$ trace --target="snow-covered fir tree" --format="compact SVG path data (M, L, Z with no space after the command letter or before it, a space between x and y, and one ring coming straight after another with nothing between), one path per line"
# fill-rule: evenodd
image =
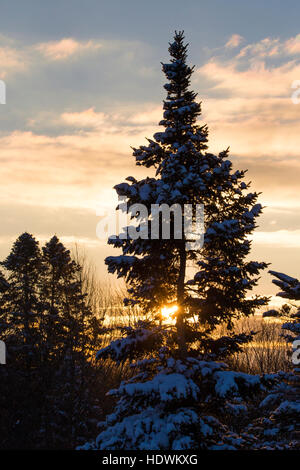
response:
M248 411L247 401L254 394L264 392L273 379L230 371L226 365L218 360L239 349L240 345L250 340L252 335L232 335L215 339L210 335L217 324L224 323L231 327L233 317L252 314L256 307L267 302L265 297L246 297L256 283L259 271L268 265L264 263L244 260L251 250L248 236L255 229L255 220L262 210L257 201L258 194L247 192L249 184L242 182L246 172L234 171L226 150L217 155L206 152L208 131L206 126L197 123L201 108L194 92L189 89L193 69L186 64L187 52L183 32L177 32L169 48L171 62L162 66L167 79L163 119L160 123L165 131L156 133L146 146L135 148L133 154L138 165L156 169L156 175L139 181L131 176L115 187L119 196L126 197L127 207L142 203L147 207L148 213L130 211L131 216L136 222L140 236L135 239L121 235L109 238L109 243L122 249L122 256L111 256L106 259L109 271L125 278L128 286L128 296L125 300L125 305L138 305L142 313L147 313L150 319L139 321L135 326L123 329L123 336L98 352L98 360L109 358L117 362L128 361L136 373L131 380L122 382L119 388L110 392L118 401L114 413L109 415L97 440L83 447L98 449L232 449L251 447L256 438L241 433L241 424ZM174 228L175 218L171 216L171 239L163 239L161 224L156 238L151 237L151 208L153 204L179 205L182 209L184 204L203 204L205 212L204 248L186 244L192 241L186 234L178 238ZM160 308L170 305L177 307L174 322L163 321ZM199 268L193 279L188 280L187 267L192 262ZM118 208L126 211L123 201ZM160 221L167 222L164 214Z
M260 404L259 408L262 416L249 426L248 431L255 434L259 437L261 444L261 448L270 450L277 449L300 449L300 363L300 308L296 301L300 301L300 281L297 279L282 273L270 270L270 274L276 278L271 281L282 290L276 295L297 304L292 304L296 309L295 313L287 305L279 311L281 312L271 311L268 316L280 316L284 321L282 325L283 332L283 336L291 346L290 365L290 370L287 372L279 372L272 377L275 381L274 385L267 395Z
M186 347L187 337L193 341L190 318L197 319L193 323L196 335L199 340L199 326L207 332L220 322L227 322L230 327L235 316L253 314L256 307L266 303L267 298L256 296L250 299L246 297L258 280L257 276L260 270L266 268L266 263L244 260L250 251L251 242L247 239L255 227L255 220L263 208L257 202L258 193L246 191L250 185L243 181L245 171L233 171L227 150L216 155L206 152L208 131L206 126L197 123L201 108L194 92L189 90L190 80L193 69L186 64L187 52L183 32L175 33L174 41L169 48L171 63L163 64L163 69L168 81L163 87L168 91L164 106L163 120L159 123L166 130L156 133L148 145L133 149L137 164L156 168L156 177L138 181L132 177L127 177L128 183L121 183L115 187L118 195L127 198L127 208L139 202L146 206L149 214L146 221L144 213L132 214L140 225L141 237L137 239L113 237L108 242L123 250L123 256L111 256L106 259L109 271L125 278L129 286L127 304L138 304L144 311L159 312L162 305L175 302L178 308L176 318L178 341L182 354ZM188 238L185 234L179 239L171 231L171 238L165 240L160 236L155 239L151 235L151 208L153 204L179 205L183 209L184 204L191 204L194 210L197 204L204 204L205 224L204 247L195 249L187 244ZM187 280L187 267L190 262L200 268L193 279ZM124 204L119 204L120 210L124 210Z

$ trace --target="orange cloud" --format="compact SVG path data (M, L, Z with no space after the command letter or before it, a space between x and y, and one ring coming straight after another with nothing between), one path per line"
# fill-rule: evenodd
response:
M239 46L244 39L241 35L237 34L233 34L225 45L226 48L235 48Z
M300 107L292 103L292 91L291 86L294 80L300 77L300 64L293 60L283 64L275 66L268 65L262 60L253 61L245 68L241 69L238 56L227 62L223 62L219 59L213 59L197 70L198 79L196 87L202 79L209 80L211 84L208 93L208 97L204 98L203 109L204 120L208 123L211 132L214 152L219 148L230 146L232 152L236 155L251 157L257 157L270 156L274 159L299 158L300 136L298 131Z
M25 69L26 65L26 60L21 52L14 48L5 46L6 47L0 47L0 59L1 67L0 78L5 78L9 72L17 70L21 70Z
M242 48L237 57L240 58L247 56L249 58L254 57L258 58L282 56L296 56L300 54L300 36L299 34L296 36L281 42L279 38L270 38L268 37L261 40L256 43L248 45ZM236 41L239 46L238 39L237 41ZM235 34L231 37L234 38ZM233 38L233 43L235 42ZM227 47L227 43L225 47Z
M80 53L93 50L97 50L102 47L100 43L91 40L86 42L80 42L72 38L64 38L58 41L52 41L39 44L35 46L37 50L41 52L47 59L56 61L63 60L76 55Z
M96 129L104 125L107 118L104 112L95 112L94 108L90 108L81 112L66 112L61 115L61 118L64 123L71 126L84 128L87 127Z
M198 74L203 75L211 81L215 81L211 89L223 91L226 98L231 99L226 94L237 97L253 98L270 97L277 97L279 96L289 98L290 96L289 90L293 81L300 76L300 64L294 61L290 61L276 67L268 67L263 60L257 60L251 63L247 69L239 70L239 60L233 60L228 63L223 63L213 58L211 61L198 69Z
M85 110L80 112L66 112L61 115L61 119L65 124L76 127L83 128L99 129L100 131L104 128L106 132L119 132L126 127L134 125L139 127L152 126L156 126L162 118L162 105L148 104L143 103L142 105L136 105L137 110L128 105L122 112L122 109L118 112L108 114L101 112L96 112L94 107Z
M260 41L256 43L245 46L238 54L238 58L244 57L247 55L252 55L257 57L276 56L280 51L280 43L278 38L273 39L271 38L265 38Z
M267 246L273 245L282 246L292 248L300 248L300 230L295 230L291 231L285 230L280 230L276 231L270 232L257 231L253 233L252 238L256 245L260 244L263 245L269 245Z
M288 54L295 55L300 54L300 35L297 35L297 36L286 41L284 47L285 45L285 49Z

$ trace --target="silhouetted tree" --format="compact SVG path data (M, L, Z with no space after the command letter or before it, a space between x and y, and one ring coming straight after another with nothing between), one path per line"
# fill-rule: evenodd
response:
M119 277L124 277L129 285L127 303L138 304L145 310L158 313L162 305L176 302L178 309L176 316L178 343L182 354L186 353L188 339L194 341L190 319L194 318L193 329L198 340L204 324L206 334L218 324L224 322L231 326L233 317L254 314L255 308L266 303L266 297L247 298L247 294L257 283L259 270L266 268L266 263L244 260L250 251L251 242L247 239L255 227L255 219L261 212L261 205L256 203L258 194L245 192L250 186L242 181L245 175L244 171L232 171L232 164L228 159L228 150L217 155L205 152L207 145L207 127L197 123L201 108L194 92L189 90L190 79L193 69L186 64L187 50L182 32L178 32L170 46L171 64L163 64L163 70L168 80L164 87L167 91L163 119L160 123L166 130L154 134L154 140L149 140L149 145L133 149L137 164L156 168L156 177L138 181L132 177L127 178L129 182L120 184L115 187L119 196L126 196L128 210L136 203L144 204L148 210L148 216L139 211L131 216L136 218L140 229L139 238L135 239L118 237L109 239L109 243L122 248L123 256L111 256L106 259L110 272L117 272ZM183 213L184 204L192 204L194 221L196 204L204 204L205 218L204 248L186 242L194 238L185 233L178 237L173 229L169 239L162 239L162 228L157 239L151 238L152 216L151 208L153 204L179 205ZM187 280L187 268L189 263L196 265L199 270L192 280ZM119 209L124 210L124 204L120 204Z
M52 432L48 431L48 438L51 434L53 441L52 445L59 445L67 439L73 446L81 432L83 436L87 433L84 429L88 421L88 414L92 400L91 396L94 392L92 387L95 383L95 370L91 363L91 353L99 344L100 329L95 313L91 311L86 301L87 294L83 291L81 272L83 268L71 258L70 251L66 249L55 235L43 248L44 276L41 288L41 295L44 302L45 317L47 321L45 339L51 354L53 355L52 361L56 365L52 390L52 395L45 425L52 428Z
M31 234L23 233L16 241L8 257L1 263L5 270L0 276L0 339L5 341L7 349L8 365L1 370L2 387L0 401L5 411L2 415L0 425L0 447L9 448L72 448L83 440L90 436L95 424L90 418L90 412L97 409L98 398L96 393L99 377L93 356L96 348L101 344L101 323L89 307L83 285L82 267L72 259L70 253L55 235L40 251L38 243Z
M183 32L176 32L170 47L171 63L161 65L169 83L163 86L167 90L163 119L160 123L166 130L156 133L148 145L133 149L137 164L156 169L156 176L138 181L130 175L128 182L115 186L118 196L126 197L127 207L122 200L118 208L129 213L136 222L136 237L129 237L122 233L108 242L122 249L122 255L106 257L109 272L125 278L129 286L125 304L138 304L144 312L152 313L152 318L123 330L123 336L98 352L98 359L109 358L117 362L129 361L137 374L110 393L119 400L113 414L109 416L95 442L84 447L99 449L233 449L251 446L252 436L238 435L238 421L248 413L247 403L252 395L265 389L270 379L229 371L226 365L215 360L239 350L241 344L250 340L253 335L235 335L214 339L211 334L216 325L223 322L231 327L233 317L254 313L255 308L268 300L263 297L245 298L256 283L258 272L268 266L264 263L244 261L250 250L250 243L247 238L255 228L255 218L261 213L261 206L256 203L258 194L245 192L250 186L242 181L245 172L233 172L231 162L227 159L228 151L215 155L207 152L207 127L196 123L201 110L195 92L188 90L193 69L186 64L187 52ZM153 217L152 206L156 205L176 205L182 210L185 204L192 205L192 220L196 219L196 204L203 204L205 212L204 248L192 243L198 236L183 232L184 220L177 227L174 213L170 221L170 239L164 239L163 232L167 219L165 213L161 218L155 237L151 236ZM174 324L163 321L160 312L161 306L175 303L177 307ZM201 270L187 283L187 268L191 262ZM129 235L133 228L127 228Z
M23 361L28 371L32 365L38 358L38 353L37 346L39 342L39 332L37 326L39 319L39 309L38 286L39 280L41 273L41 255L38 243L32 235L24 233L16 240L10 253L6 260L1 263L8 273L7 279L9 287L4 298L9 310L10 322L18 333L18 339L22 338L22 342L18 341L18 357L20 361Z

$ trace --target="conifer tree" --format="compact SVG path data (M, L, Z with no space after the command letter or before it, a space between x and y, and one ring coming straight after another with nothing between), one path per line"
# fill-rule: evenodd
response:
M128 285L126 304L139 305L143 313L150 313L150 319L139 321L135 326L123 329L123 336L98 352L98 360L109 358L117 362L129 361L136 374L132 379L122 382L119 388L109 393L118 399L114 413L108 416L96 441L83 447L101 449L231 449L252 447L253 437L241 433L239 422L251 406L251 395L264 391L270 384L271 378L254 376L228 370L228 366L216 360L240 349L240 345L250 340L253 335L234 335L213 339L210 334L217 324L224 322L230 327L234 316L252 314L257 306L265 303L268 299L257 297L246 299L247 292L256 284L259 271L268 265L244 260L251 248L247 238L255 228L255 218L262 212L255 193L244 193L250 185L243 182L245 172L233 171L226 151L216 155L207 152L207 127L196 122L202 108L189 86L193 69L186 64L187 52L183 32L175 32L174 42L169 47L172 62L161 65L169 82L164 87L167 92L161 124L165 129L148 140L148 145L135 148L133 152L138 165L156 169L156 175L139 181L130 175L128 182L115 186L118 195L126 198L127 206L122 201L117 208L128 212L136 221L138 237L126 237L126 233L109 239L109 243L123 250L122 256L111 256L106 259L109 271L125 278ZM203 203L205 214L204 248L192 244L194 235L178 229L173 212L169 224L171 236L164 239L162 222L166 223L167 217L163 213L157 236L151 238L152 207L156 205L191 204L195 221L195 206ZM175 323L163 320L160 314L162 306L176 303ZM200 270L188 283L187 266L191 263L198 264ZM135 209L132 205L143 203L148 210Z
M129 286L127 304L139 304L144 311L159 313L162 305L176 303L178 308L176 318L178 347L182 355L186 354L188 340L200 339L199 329L207 333L219 323L225 322L231 327L233 318L254 313L255 308L267 302L265 297L246 298L249 291L257 284L259 270L266 268L267 263L244 260L250 251L251 242L247 239L256 226L255 219L262 211L261 205L256 203L258 194L246 192L249 186L243 180L246 171L232 171L232 164L228 159L228 150L216 155L206 152L208 131L206 126L196 123L202 109L194 92L189 90L190 80L193 69L186 64L187 52L183 32L176 32L173 43L169 47L171 62L162 66L168 81L163 87L168 91L164 106L163 120L158 123L166 129L155 134L153 140L149 139L149 145L140 147L133 151L137 164L156 168L156 177L138 181L132 177L126 178L129 182L115 186L118 195L126 197L128 208L140 202L148 208L148 216L140 213L132 214L138 221L141 237L136 239L111 237L109 243L122 248L123 256L111 256L106 259L109 271L125 278ZM192 204L194 220L196 204L203 204L205 213L204 245L202 249L187 244L189 238L184 232L179 240L174 231L168 240L160 236L155 239L151 238L151 208L153 204L179 205L183 213L185 204ZM187 266L191 263L200 267L194 279L187 280ZM192 329L189 317L195 320ZM124 211L124 204L120 204L119 209Z
M8 257L1 263L6 271L0 275L0 339L6 341L8 366L0 370L2 387L0 401L1 409L5 410L0 419L0 447L9 448L72 448L90 435L94 427L90 420L91 410L97 402L96 391L96 384L99 380L96 372L97 368L91 358L97 347L99 348L101 328L95 312L92 311L86 299L81 275L82 267L72 259L70 253L55 235L40 251L38 243L32 235L24 233L16 241Z
M42 261L38 241L30 234L26 232L17 238L8 257L1 264L5 270L7 285L1 295L4 306L4 315L6 327L5 338L8 367L3 371L5 386L1 400L5 400L8 411L6 423L5 439L8 443L14 440L20 448L25 448L33 443L37 434L30 435L27 430L38 429L40 424L40 417L39 412L42 395L41 378L39 372L41 353L40 349L41 341L41 333L39 328L40 312L40 307L38 286L40 281Z
M42 255L44 269L42 282L40 288L40 294L43 305L44 346L47 350L47 357L51 364L51 374L47 376L47 382L52 393L48 393L49 402L46 407L45 424L48 446L54 447L65 441L73 443L80 434L88 419L89 404L92 402L91 397L94 371L90 362L91 353L97 346L99 329L95 320L95 312L91 311L86 301L86 294L83 290L81 275L82 267L72 259L70 252L59 240L55 235L42 249ZM96 344L91 343L96 337ZM44 367L45 374L48 368Z
M9 285L2 271L0 269L0 339L5 342L7 331L8 328L9 330L8 314L8 310L6 307L6 301L4 296L7 291L9 287Z
M300 310L298 305L293 303L300 300L300 281L297 279L282 273L270 270L269 273L276 278L271 281L282 290L276 294L279 297L290 300L296 308L295 312L286 305L281 308L280 312L270 311L268 316L275 315L281 317L283 321L282 325L283 333L282 335L291 346L290 362L287 366L287 371L281 371L274 375L275 384L259 405L260 417L249 426L248 432L256 434L261 443L261 448L271 450L299 450L300 446L299 436L300 428L300 369L299 365L300 359Z
M25 363L28 371L33 362L37 360L39 339L39 331L37 327L39 320L39 308L38 285L41 272L41 255L38 243L32 235L25 232L16 240L8 257L1 263L8 273L7 280L9 287L4 297L9 313L11 326L12 324L16 333L18 330L18 337L22 336L22 346L18 345L18 353L19 359Z

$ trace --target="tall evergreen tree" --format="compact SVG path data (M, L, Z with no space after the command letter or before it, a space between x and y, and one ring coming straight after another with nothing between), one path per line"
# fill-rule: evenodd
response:
M171 62L162 66L168 81L163 87L167 90L163 118L159 123L166 130L156 133L148 145L133 149L137 164L156 168L156 177L138 181L132 177L126 178L129 182L114 186L119 196L126 196L128 208L140 202L148 208L148 216L142 213L133 214L139 225L141 237L136 239L118 237L109 239L109 243L122 248L123 256L111 256L106 259L109 271L125 278L129 286L129 297L126 302L140 305L143 310L158 314L162 305L175 302L178 308L176 318L178 344L182 355L186 354L188 338L192 341L199 338L199 330L208 332L223 321L232 326L232 318L254 313L255 308L266 303L267 299L262 297L247 298L247 293L256 285L258 272L266 267L267 263L244 260L250 251L251 242L247 239L255 227L255 219L262 211L261 205L256 203L258 194L246 192L249 186L243 180L245 171L232 171L232 164L228 159L228 150L216 155L206 152L208 131L206 125L198 125L197 120L201 111L201 104L195 100L197 95L188 88L193 69L187 65L187 47L184 43L183 32L176 32L173 43L169 47ZM163 239L160 232L158 239L151 239L151 209L153 204L179 205L184 211L184 204L192 204L194 221L196 204L204 204L205 226L204 247L200 249L187 244L189 237L184 234L179 240L173 230L170 239ZM187 266L192 263L200 268L193 279L187 280ZM190 318L196 319L191 327ZM124 204L120 204L119 209L124 210Z
M39 429L40 421L39 411L42 398L41 389L41 381L39 370L41 355L40 347L41 343L41 336L39 327L40 311L39 293L38 288L42 265L40 249L37 240L30 234L26 232L17 238L8 257L1 264L5 269L8 286L1 295L4 305L5 321L6 325L5 340L7 352L7 366L3 372L5 385L2 398L6 403L7 410L6 429L4 436L5 445L12 445L13 440L21 448L30 447L35 440L36 434L30 435L28 430Z
M92 397L93 391L92 387L95 383L95 371L90 360L92 351L99 346L99 335L100 331L95 312L92 312L86 300L86 294L83 289L81 276L82 266L75 262L69 250L61 243L57 237L53 236L42 249L43 269L43 277L40 289L40 296L43 306L42 329L44 333L44 348L51 365L50 376L47 372L47 367L43 367L48 388L44 424L48 447L56 447L62 445L72 446L80 436L87 433L83 428L88 420L88 412L93 401Z
M232 449L250 447L253 443L253 436L242 435L239 422L251 406L250 396L268 387L270 379L231 371L217 359L239 350L241 344L250 340L252 335L234 335L213 339L210 334L217 324L224 322L230 327L234 316L252 314L257 306L265 303L268 299L257 297L248 300L246 296L256 283L259 271L268 265L244 260L251 248L247 237L255 229L255 218L262 212L255 193L244 193L250 186L242 181L245 172L233 172L231 162L227 160L228 150L217 155L206 152L208 127L196 124L201 108L189 86L193 69L186 64L187 52L183 32L176 32L170 47L171 63L162 66L169 83L163 86L167 90L163 119L160 123L165 129L155 134L149 145L133 149L137 164L156 168L156 176L138 181L131 176L123 183L115 187L119 196L126 196L127 206L122 202L118 209L129 212L136 220L138 237L111 237L108 242L123 250L122 256L111 256L106 259L109 271L126 279L129 296L125 300L126 304L138 304L143 312L150 313L150 320L138 322L134 327L124 328L123 336L98 352L98 359L109 358L117 362L129 360L132 368L138 372L132 379L122 382L119 388L110 392L118 401L114 413L108 417L96 441L84 448L109 449ZM182 209L185 204L192 204L194 221L196 217L195 205L203 203L205 212L204 248L189 243L196 236L185 233L178 237L180 230L173 215L169 224L172 229L170 239L164 239L162 222L167 223L166 213L162 215L157 236L151 239L152 209L153 204L177 205ZM176 323L162 321L160 313L162 305L177 304ZM190 263L198 264L200 270L188 283L187 268ZM130 207L142 203L147 207L147 213L139 207ZM184 224L181 218L181 233Z
M39 339L39 331L37 327L39 320L39 308L38 285L41 272L41 255L38 243L32 235L25 232L16 240L8 257L1 263L8 273L7 279L9 287L4 297L6 303L11 325L13 325L15 332L18 332L18 337L22 336L22 346L19 342L18 349L18 353L19 359L25 363L28 370L29 370L33 362L37 360Z

